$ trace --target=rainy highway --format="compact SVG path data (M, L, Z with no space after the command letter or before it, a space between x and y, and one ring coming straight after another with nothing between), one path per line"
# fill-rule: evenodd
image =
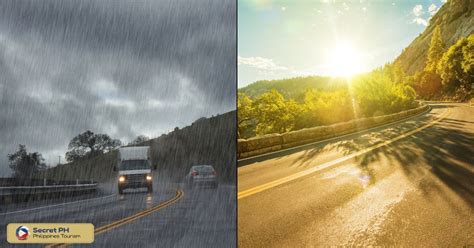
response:
M236 1L194 1L58 0L1 0L0 8L0 186L5 194L0 196L0 247L16 247L8 242L6 232L8 223L31 223L31 226L19 226L7 232L10 242L24 242L21 246L44 247L61 246L61 242L83 242L85 247L232 247L236 245L236 52ZM92 235L91 225L87 225L87 234L69 232L67 237L59 235L34 236L37 223L92 223L95 228L95 242L87 245ZM186 188L182 180L194 165L212 165L219 184L218 188ZM121 188L126 194L119 195L118 186L145 186L150 190ZM39 241L60 243L56 245L35 244ZM84 195L97 189L96 181L99 189L96 193Z
M427 247L444 246L462 246L474 244L474 141L474 107L464 104L429 103L432 109L429 113L414 117L403 122L325 142L321 142L297 151L285 151L238 168L238 247L263 247L354 246L423 246Z
M188 189L179 183L163 183L155 182L155 191L151 195L139 190L135 190L122 195L113 193L100 195L87 199L76 199L60 203L54 200L47 204L35 203L14 205L2 210L0 217L1 225L5 226L9 223L21 222L48 223L93 223L95 227L95 240L92 247L229 247L236 242L235 186L228 184L222 184L216 189L203 187ZM7 243L5 233L1 232L0 237L3 241L0 247L16 247ZM42 247L45 245L30 245L34 247ZM82 247L75 243L74 247ZM83 247L91 247L89 244Z

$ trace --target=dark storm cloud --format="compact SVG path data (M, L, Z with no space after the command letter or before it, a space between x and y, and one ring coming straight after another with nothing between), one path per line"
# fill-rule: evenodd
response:
M158 135L175 127L189 124L197 118L225 112L235 108L235 38L235 1L62 1L0 1L0 174L5 171L6 154L14 151L19 143L24 144L31 150L41 151L48 158L64 155L68 141L75 135L88 129L109 134L127 141L139 134Z

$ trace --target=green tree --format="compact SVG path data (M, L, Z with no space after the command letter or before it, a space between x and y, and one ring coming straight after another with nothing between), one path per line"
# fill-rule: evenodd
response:
M144 143L150 139L148 136L142 135L138 135L135 139L128 143L129 146L135 146L140 145Z
M355 107L347 90L343 89L333 92L323 92L312 89L305 92L303 111L303 113L298 123L303 123L297 126L306 127L312 127L322 125L328 125L349 120L354 118Z
M418 92L418 95L422 97L424 99L429 99L433 98L436 94L442 90L442 87L441 78L436 72L432 71L420 71L415 74L415 78L416 84L415 83L416 92Z
M451 89L459 88L465 92L470 92L472 82L474 82L474 69L473 71L474 63L473 55L474 51L474 35L471 35L467 38L461 38L452 46L448 50L443 56L437 68L440 75L442 79L442 83L447 86Z
M427 63L425 69L425 71L431 72L435 72L438 64L443 55L444 51L444 47L441 36L441 30L439 26L434 29L429 48L428 52Z
M283 133L292 130L295 125L295 118L300 114L300 109L297 103L293 100L286 101L282 95L276 90L274 89L261 95L254 101L254 111L256 121L257 119L256 133L259 135L271 133Z
M110 138L107 134L96 134L88 130L88 131L78 135L71 140L69 144L69 150L66 154L66 160L70 162L81 160L93 157L107 152L117 148L122 144L120 140Z
M411 108L416 105L415 100L416 95L413 89L408 84L402 83L394 83L390 78L386 68L379 68L367 74L357 78L354 82L355 95L357 100L357 105L362 116L368 117L386 114L390 114Z
M45 169L46 167L43 159L41 154L37 152L28 153L25 145L20 144L17 152L8 155L9 167L13 170L15 178L24 179L30 179L36 173Z
M238 138L239 138L243 137L246 132L247 134L249 127L250 129L252 118L253 120L253 103L252 99L242 92L238 92L238 104L237 108L238 128Z

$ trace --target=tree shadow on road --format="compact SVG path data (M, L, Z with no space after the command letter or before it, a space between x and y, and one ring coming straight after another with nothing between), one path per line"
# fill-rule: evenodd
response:
M370 186L381 179L380 175L376 175L375 170L380 169L382 160L389 166L400 166L407 178L415 184L426 197L442 196L446 201L450 202L450 197L441 184L446 186L472 207L474 207L474 133L467 131L469 127L474 122L466 120L459 120L451 118L445 118L436 124L402 139L355 157L354 160ZM313 159L328 151L337 151L344 155L349 155L391 139L422 126L428 123L438 116L432 112L420 118L413 120L388 128L373 131L365 134L347 138L339 141L321 145L307 150L294 161L291 166L302 166ZM431 108L446 108L452 106L440 105L435 105ZM423 180L426 176L433 180Z
M465 122L452 119L444 119L437 124L426 129L411 136L369 152L360 155L356 157L357 165L364 171L366 171L374 182L376 177L371 172L371 168L377 166L377 163L383 158L388 159L390 165L400 165L408 179L414 181L418 181L422 177L427 175L436 177L437 181L441 182L448 187L471 206L474 206L474 133L465 131L466 127ZM400 126L382 131L381 133L368 135L361 139L355 139L341 142L337 145L337 149L343 152L345 155L357 152L371 145L382 141L379 136L391 137L392 135L386 132L403 133L405 128L404 126ZM425 195L429 196L433 190L442 195L445 193L436 183L425 183L430 181L422 181L417 185ZM449 202L449 197L445 195L445 199Z

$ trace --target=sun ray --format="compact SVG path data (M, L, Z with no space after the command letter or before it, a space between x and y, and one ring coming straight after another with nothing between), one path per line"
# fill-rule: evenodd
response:
M337 77L349 77L353 75L361 72L363 67L363 57L361 53L357 50L353 44L347 41L340 41L330 50L330 54L328 54L327 62L327 66L329 69L329 75Z

